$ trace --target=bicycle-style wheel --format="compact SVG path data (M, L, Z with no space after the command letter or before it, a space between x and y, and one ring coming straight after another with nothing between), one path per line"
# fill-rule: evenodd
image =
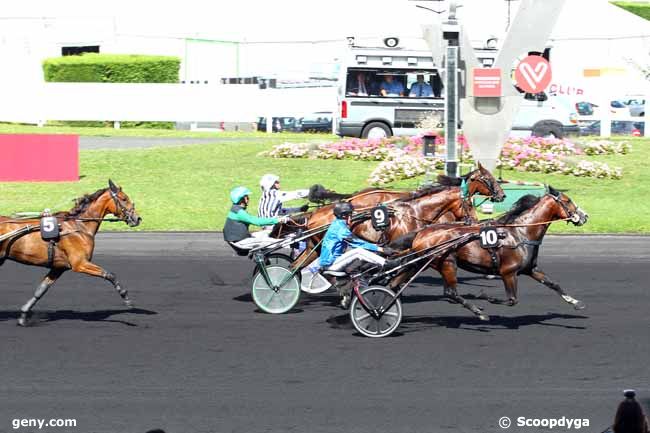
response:
M255 303L262 311L272 314L281 314L290 311L298 302L300 295L300 284L296 275L291 275L291 271L281 266L269 266L265 268L269 278L270 286L261 272L257 273L253 280L252 291L252 296Z
M350 307L350 314L351 320L356 330L363 335L372 338L378 338L387 336L393 333L400 325L402 318L402 308L400 300L396 299L392 306L386 311L379 318L375 317L366 310L357 296L354 296ZM377 309L388 304L394 297L394 293L387 288L376 286L372 286L362 290L358 293L369 310Z
M285 268L289 268L289 267L293 261L291 257L287 254L281 253L271 253L265 256L265 262L266 266L280 266ZM259 264L255 264L253 272L253 279L256 277L260 270L259 268Z

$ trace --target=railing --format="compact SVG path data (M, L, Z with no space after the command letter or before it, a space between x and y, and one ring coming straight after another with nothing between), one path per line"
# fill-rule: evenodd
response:
M261 116L276 117L301 116L320 111L334 111L336 107L336 88L326 88L260 89L256 86L166 84L134 83L45 83L35 86L15 86L5 83L0 85L3 102L0 106L0 121L41 124L49 120L72 121L162 121L187 122L254 122Z

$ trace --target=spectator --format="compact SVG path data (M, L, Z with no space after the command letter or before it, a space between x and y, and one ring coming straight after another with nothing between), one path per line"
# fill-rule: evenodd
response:
M409 96L412 97L429 97L433 96L432 88L429 84L424 81L424 75L419 74L417 77L417 82L412 85Z
M393 75L386 75L383 81L380 86L380 92L381 96L404 96L404 85L399 81L394 80Z
M645 415L641 406L635 398L635 390L626 390L624 393L625 398L619 405L615 416L615 420L612 429L614 433L649 433L648 419Z
M358 71L353 79L348 80L346 92L351 95L364 96L368 96L368 81L364 72Z

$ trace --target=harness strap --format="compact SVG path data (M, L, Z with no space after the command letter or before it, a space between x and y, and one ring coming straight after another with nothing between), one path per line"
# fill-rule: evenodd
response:
M488 248L488 251L490 255L492 264L493 274L498 276L499 272L499 258L496 252L497 248Z
M55 256L55 253L56 241L52 240L50 240L48 246L48 258L47 267L52 269Z

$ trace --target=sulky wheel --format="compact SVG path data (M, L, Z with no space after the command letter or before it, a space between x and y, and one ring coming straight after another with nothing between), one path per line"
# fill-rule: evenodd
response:
M279 266L287 268L290 266L293 261L288 254L280 253L270 253L265 256L265 262L266 266ZM256 264L253 273L253 280L259 272L259 265Z
M351 320L356 330L365 336L375 338L388 336L394 332L400 324L402 319L402 309L400 299L396 299L392 306L379 317L375 317L368 311L364 307L357 296L354 296L350 308L350 314ZM394 293L388 289L377 286L372 286L361 291L360 294L369 310L373 310L378 309L389 304L394 297Z
M261 272L257 273L253 280L252 289L252 296L255 303L263 312L274 314L280 314L288 312L297 304L300 294L300 284L296 275L291 276L291 271L281 266L268 266L266 269L271 285L267 284L266 280Z

